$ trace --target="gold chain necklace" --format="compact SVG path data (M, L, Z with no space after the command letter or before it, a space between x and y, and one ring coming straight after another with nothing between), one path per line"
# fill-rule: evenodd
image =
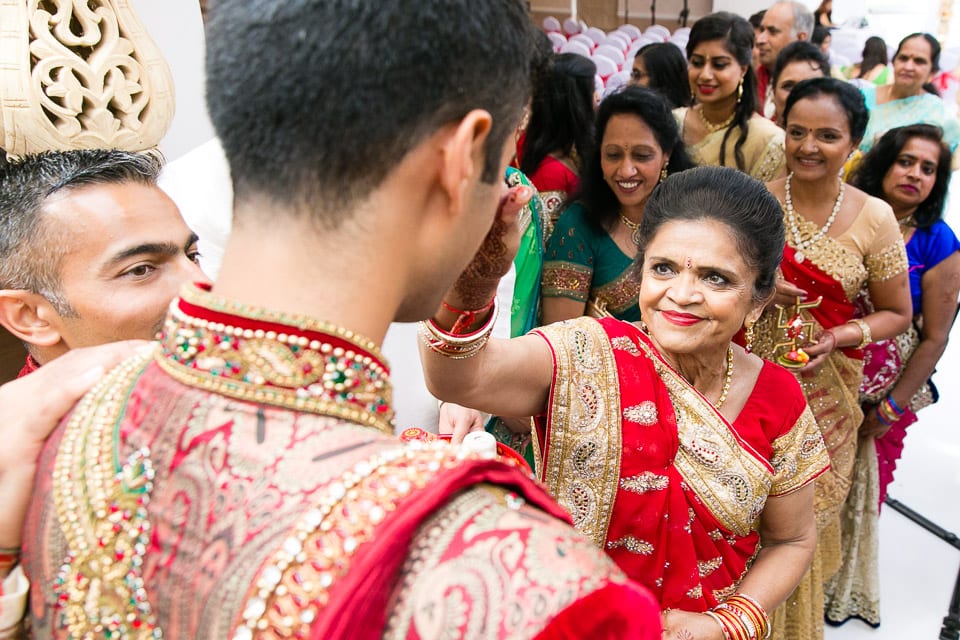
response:
M632 221L622 213L620 213L620 217L621 221L627 228L631 230L631 239L638 248L640 244L639 224Z
M734 351L731 344L728 348L726 362L725 379L721 394L714 406L718 411L725 401L732 383L732 379L734 355Z
M702 105L696 105L693 109L707 130L712 133L725 129L731 125L736 115L735 111L725 120L719 124L715 124L708 120L704 114L702 109Z

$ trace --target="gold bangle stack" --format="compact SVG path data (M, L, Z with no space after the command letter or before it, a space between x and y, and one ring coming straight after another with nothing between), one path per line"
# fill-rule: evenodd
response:
M465 359L473 357L483 350L490 338L500 309L494 301L492 312L486 322L476 331L466 334L455 334L447 331L438 326L432 318L421 322L419 328L419 334L424 344L437 354L453 359Z
M862 349L873 342L870 326L864 319L860 318L849 320L847 324L853 324L860 328L861 334L861 342L855 347L858 349Z
M729 640L757 640L769 638L771 629L768 615L762 606L753 598L739 592L706 613L721 624L725 638Z

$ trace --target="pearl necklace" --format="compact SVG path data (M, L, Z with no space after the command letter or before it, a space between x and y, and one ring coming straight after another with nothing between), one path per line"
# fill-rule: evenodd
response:
M785 185L785 208L787 216L787 222L793 236L796 247L795 256L795 262L802 263L805 259L805 251L825 237L835 220L842 205L845 189L845 183L841 180L838 194L831 212L825 224L814 234L806 240L801 240L801 236L798 222L793 206L791 192L791 182L794 172L789 172L786 178Z
M717 125L707 119L702 110L702 105L696 105L693 109L707 130L712 133L725 129L731 125L736 115L735 111L725 120Z
M632 221L622 213L620 213L620 217L621 221L627 228L631 230L631 238L634 244L639 247L640 243L639 224Z
M727 353L725 375L725 379L719 399L714 405L714 406L718 411L725 401L732 383L732 379L734 356L734 351L732 345L729 345Z

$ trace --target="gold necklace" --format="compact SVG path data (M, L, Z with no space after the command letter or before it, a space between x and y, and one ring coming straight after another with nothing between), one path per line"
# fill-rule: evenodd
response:
M905 229L914 227L917 225L912 214L903 218L898 219L898 223L902 230Z
M631 239L638 248L640 244L639 224L632 221L622 213L620 213L620 217L621 221L627 228L631 230Z
M732 379L734 355L734 351L731 344L728 348L726 362L725 379L721 394L714 406L718 411L725 401L732 383Z
M731 125L736 115L735 111L725 120L719 124L715 124L708 120L704 114L702 109L702 105L696 105L693 109L707 130L712 133L725 129Z

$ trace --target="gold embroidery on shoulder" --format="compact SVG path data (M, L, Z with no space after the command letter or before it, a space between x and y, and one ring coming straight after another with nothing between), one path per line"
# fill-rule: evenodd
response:
M623 418L629 421L645 426L653 426L657 424L659 418L656 404L652 401L644 401L639 404L623 409Z
M622 548L631 553L639 555L651 555L655 550L654 546L648 542L631 535L627 535L616 540L611 540L607 542L606 547L611 550L615 549Z
M628 336L617 336L610 341L614 349L621 350L638 357L641 354L634 341Z
M659 475L649 471L646 471L638 475L624 478L621 478L620 485L624 490L640 494L652 491L665 490L669 485L669 478L664 475Z
M865 263L870 281L884 281L907 272L909 266L904 244L899 239L878 253L865 256Z

